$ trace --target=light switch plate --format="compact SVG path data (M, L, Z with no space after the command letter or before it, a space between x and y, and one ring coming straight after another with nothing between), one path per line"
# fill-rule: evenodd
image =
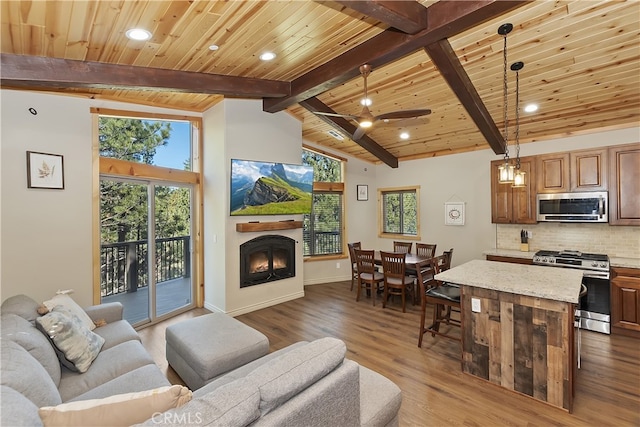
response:
M481 302L479 298L471 298L471 304L472 312L477 312L477 313L481 312Z

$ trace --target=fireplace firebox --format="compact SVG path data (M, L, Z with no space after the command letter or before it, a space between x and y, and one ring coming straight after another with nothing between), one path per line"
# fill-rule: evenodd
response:
M295 240L285 236L275 235L268 235L255 238L240 245L240 286L241 288L260 284L283 279L295 276Z

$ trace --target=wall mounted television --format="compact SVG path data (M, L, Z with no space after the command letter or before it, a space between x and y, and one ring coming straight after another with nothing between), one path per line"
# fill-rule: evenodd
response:
M313 166L231 159L230 200L230 216L303 214L310 213L312 204Z

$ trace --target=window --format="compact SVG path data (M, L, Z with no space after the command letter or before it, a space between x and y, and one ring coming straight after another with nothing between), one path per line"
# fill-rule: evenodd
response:
M303 239L304 245L303 254L308 257L317 256L342 255L344 251L343 232L344 227L343 222L344 213L343 204L343 196L344 186L342 181L343 171L343 161L305 149L302 156L303 164L314 166L314 179L312 209L310 214L304 215L303 222Z
M397 188L379 189L380 213L382 220L380 221L381 227L380 233L381 237L414 237L419 240L419 214L418 210L419 202L419 187L404 187L402 188Z
M124 305L125 319L135 325L162 320L173 314L189 309L195 305L196 285L201 279L201 260L193 257L193 253L201 253L199 186L200 118L160 115L151 118L140 113L98 109L92 109L95 119L95 149L99 156L99 165L96 176L97 201L95 225L100 244L94 256L98 269L94 269L97 283L94 298L102 302L118 301Z

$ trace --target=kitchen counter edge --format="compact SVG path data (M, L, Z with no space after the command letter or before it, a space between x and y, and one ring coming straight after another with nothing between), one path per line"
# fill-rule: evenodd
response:
M491 249L483 252L484 255L518 258L525 259L533 259L533 257L537 251L531 251L525 252L517 250L501 249ZM611 257L610 260L611 267L635 268L640 269L640 258Z

